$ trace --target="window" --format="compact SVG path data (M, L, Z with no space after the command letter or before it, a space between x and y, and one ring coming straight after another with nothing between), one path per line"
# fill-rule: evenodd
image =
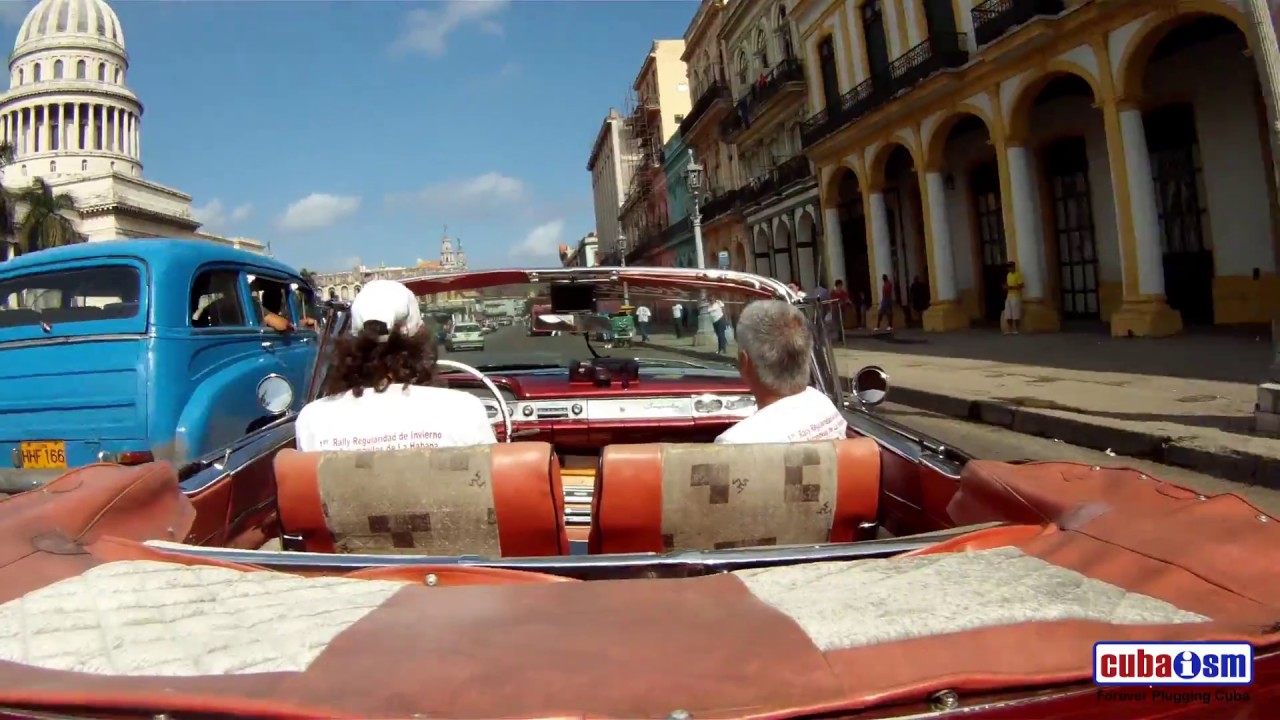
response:
M319 323L323 315L323 308L317 303L315 293L312 288L303 285L298 287L294 295L296 305L295 309L296 315L300 318L310 318Z
M64 64L62 60L57 60L54 64L54 76L53 74L54 79L62 79L64 74Z
M85 60L78 60L76 67L76 79L87 79L87 66Z
M748 84L749 63L746 53L739 49L737 60L736 77L739 85L743 86Z
M757 62L762 70L766 70L770 67L768 51L768 46L767 37L763 29L757 29L755 41L755 49Z
M190 315L193 327L200 328L225 327L239 327L247 325L245 313L239 291L240 274L235 270L206 270L197 276L191 290L190 303Z
M791 59L795 57L790 25L788 19L785 5L779 5L777 10L776 19L776 32L778 36L780 50L784 59Z
M117 67L114 71L114 83L118 85L122 83L122 71Z
M18 69L18 84L21 85L25 82L25 73L23 69Z
M97 71L97 77L98 81L105 82L106 80L106 63L99 63Z
M40 63L35 63L33 66L33 82L40 82L42 78L42 68Z
M138 316L142 282L141 274L136 267L121 265L105 266L16 276L0 282L0 328L38 325L43 322L53 325L99 320L132 318Z
M255 318L260 325L264 319L264 311L272 313L293 321L293 315L290 305L290 288L288 283L274 278L262 277L248 275L251 296L254 300L254 308Z

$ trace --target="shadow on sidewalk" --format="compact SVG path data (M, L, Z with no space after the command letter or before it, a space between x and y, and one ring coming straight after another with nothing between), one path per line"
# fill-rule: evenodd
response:
M1125 373L1252 384L1262 381L1271 362L1272 352L1269 328L1241 327L1234 328L1194 329L1182 335L1160 339L1111 337L1101 328L1048 333L1007 336L994 329L974 329L950 333L925 333L919 330L899 330L890 334L850 336L835 347L929 357L958 358L1080 371Z

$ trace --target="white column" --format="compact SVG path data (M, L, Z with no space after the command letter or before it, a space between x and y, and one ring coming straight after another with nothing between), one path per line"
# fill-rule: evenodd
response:
M140 161L141 157L141 146L140 142L141 138L140 129L140 116L138 116L135 121L134 134L134 158Z
M1008 146L1006 152L1010 181L1018 262L1017 266L1023 277L1025 287L1024 294L1026 299L1044 299L1044 286L1043 229L1035 192L1038 186L1032 166L1032 159L1026 148L1021 146Z
M955 267L947 208L945 189L942 174L938 172L927 172L925 176L925 192L932 238L933 253L929 260L933 267L936 286L935 302L954 302L957 298Z
M884 195L880 191L869 194L870 211L869 216L872 241L874 250L876 275L872 280L872 291L878 303L883 300L880 296L882 285L882 276L887 275L893 278L893 273L887 212Z
M1163 263L1157 205L1148 149L1142 115L1140 111L1134 109L1120 110L1119 118L1126 163L1138 270L1139 292L1144 295L1157 295L1162 297L1165 293Z
M72 113L73 125L73 132L71 144L71 149L78 151L83 150L81 140L80 123L81 119L80 102L73 103Z
M88 116L88 122L86 142L86 150L97 150L96 140L98 133L98 106L94 104L87 104Z
M835 279L843 279L847 288L851 280L845 277L846 267L843 244L842 231L840 224L839 209L826 209L823 213L823 235L825 247L825 255L828 259L829 267L828 287L834 284Z

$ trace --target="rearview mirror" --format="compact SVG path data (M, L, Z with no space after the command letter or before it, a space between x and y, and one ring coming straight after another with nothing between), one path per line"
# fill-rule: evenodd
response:
M262 379L257 386L257 397L260 405L269 415L278 415L289 409L293 400L293 390L288 380L279 374L271 374Z
M883 369L877 366L869 366L859 370L854 379L854 393L865 407L873 407L883 403L886 399L890 384L888 375Z
M591 334L612 331L612 324L610 320L595 314L583 313L541 313L533 316L532 326L534 330L545 332L551 332L555 331L576 334Z

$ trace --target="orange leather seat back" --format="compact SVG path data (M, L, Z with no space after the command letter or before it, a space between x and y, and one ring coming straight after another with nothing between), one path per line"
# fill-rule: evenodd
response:
M661 552L685 549L708 549L853 541L860 539L859 526L877 520L880 486L879 446L869 437L836 441L749 445L717 444L649 444L608 446L603 453L593 504L593 523L588 547L591 553Z
M551 445L534 441L480 446L349 453L305 453L294 450L282 450L274 459L281 524L285 534L301 536L307 549L312 552L427 555L444 556L470 554L493 557L551 556L569 554L559 463Z

